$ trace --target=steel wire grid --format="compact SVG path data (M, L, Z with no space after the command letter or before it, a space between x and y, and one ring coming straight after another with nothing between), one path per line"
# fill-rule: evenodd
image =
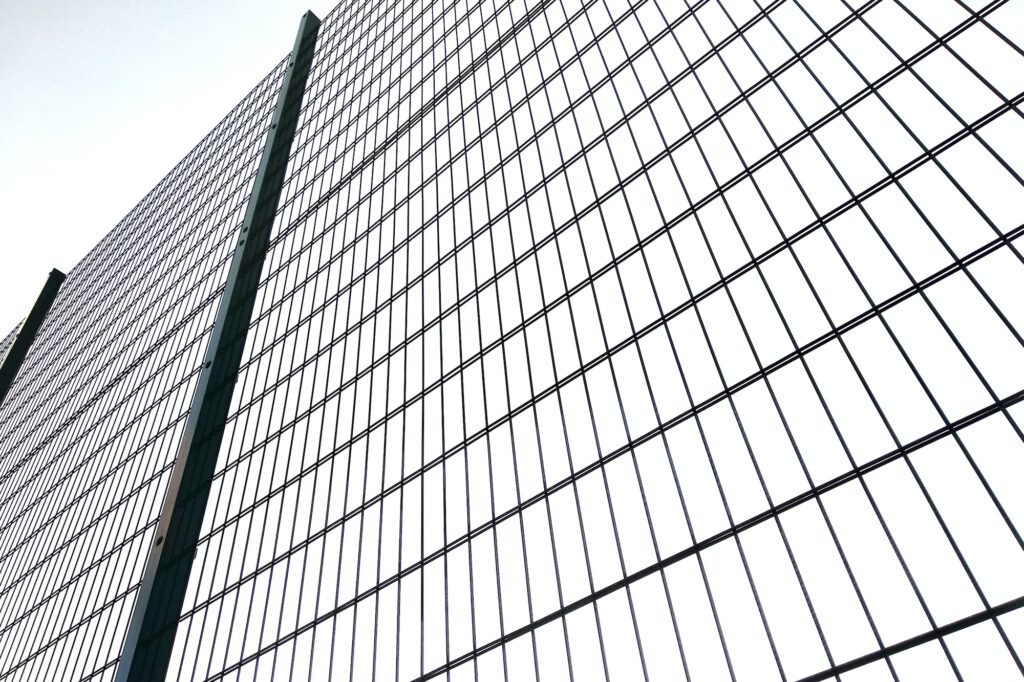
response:
M1021 50L1013 3L777 2L396 2L343 4L325 18L173 655L170 676L199 679L836 679L1015 679L1021 677L1021 481L1022 312L1019 302L1022 161L1010 141L1021 133Z
M1009 2L739 0L346 2L323 21L167 679L802 680L1020 679L1024 674L1021 399L1024 393L1022 281L1024 40L1019 5ZM175 440L187 403L282 65L231 115L245 142L214 130L220 156L189 157L71 275L0 415L6 449L0 458L0 677L30 679L110 676ZM185 238L174 221L203 209ZM128 270L143 261L174 271ZM167 224L157 240L139 226Z
M9 348L17 336L19 327L14 327L0 342L0 358L3 358L6 354Z

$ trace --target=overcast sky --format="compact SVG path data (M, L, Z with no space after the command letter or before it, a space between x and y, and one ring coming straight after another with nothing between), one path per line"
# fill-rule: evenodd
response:
M0 9L0 215L0 335L4 335L25 317L52 267L68 272L291 48L302 12L309 8L322 18L337 0L177 0L173 2L110 0L1 0Z

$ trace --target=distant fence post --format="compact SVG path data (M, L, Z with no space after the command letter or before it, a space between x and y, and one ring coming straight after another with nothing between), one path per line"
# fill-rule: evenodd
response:
M64 273L55 269L50 272L47 280L29 314L23 323L17 335L0 364L0 404L4 400L12 384L45 317L52 305L60 288L66 277Z

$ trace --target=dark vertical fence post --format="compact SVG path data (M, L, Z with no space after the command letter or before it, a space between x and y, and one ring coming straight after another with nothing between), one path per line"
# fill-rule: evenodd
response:
M65 274L55 269L50 272L46 282L36 301L7 352L0 365L0 404L4 400L27 354L29 349L65 278Z
M239 367L272 226L283 185L289 155L312 58L320 20L309 11L302 18L287 72L284 79L232 262L167 491L115 677L118 682L148 682L165 676L188 581L234 386Z

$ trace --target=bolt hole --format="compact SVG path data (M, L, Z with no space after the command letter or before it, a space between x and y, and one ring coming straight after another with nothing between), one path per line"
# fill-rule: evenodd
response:
M162 544L163 538L163 536L158 536L158 538L156 540L155 545L158 546L161 544Z

